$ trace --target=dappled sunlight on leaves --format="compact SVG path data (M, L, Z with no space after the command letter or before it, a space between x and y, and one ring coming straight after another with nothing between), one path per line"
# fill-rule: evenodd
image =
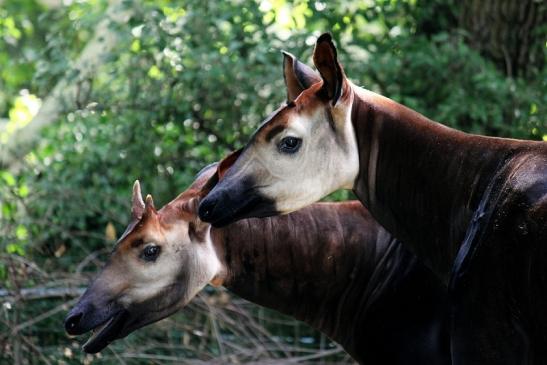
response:
M9 120L6 124L3 129L0 129L0 143L5 143L15 131L26 126L38 112L41 105L41 100L35 95L29 94L27 90L23 90L13 101L13 105L8 114L9 116Z

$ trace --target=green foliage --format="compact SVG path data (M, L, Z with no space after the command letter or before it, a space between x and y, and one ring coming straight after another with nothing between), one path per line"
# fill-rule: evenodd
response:
M531 81L507 79L491 64L466 45L458 34L439 33L432 37L418 36L399 40L395 51L383 53L367 66L367 75L372 78L372 85L377 88L384 94L436 120L455 128L473 133L517 138L538 139L546 132L545 121L540 119L537 105L545 105L545 94L542 90L542 80Z
M399 101L437 121L469 132L510 137L541 139L547 136L545 117L547 71L536 70L534 79L507 79L492 64L466 45L466 36L457 27L457 6L450 0L293 1L277 0L273 2L245 0L219 1L147 1L123 3L134 11L127 23L110 28L119 36L119 43L87 85L82 85L78 105L68 105L58 123L42 132L40 142L12 172L0 170L0 287L9 288L68 283L82 285L88 277L85 272L94 272L113 244L104 229L112 224L119 236L128 222L131 185L136 178L142 181L145 193L152 193L159 207L186 188L200 168L242 145L261 121L285 99L279 50L286 49L308 63L315 37L323 31L333 31L347 75L357 83ZM65 2L70 5L48 8L35 0L5 0L0 11L0 136L6 124L1 119L15 120L15 112L23 110L22 123L28 119L20 98L22 89L44 99L60 78L71 73L71 65L92 38L97 24L102 20L109 2L104 0ZM49 360L84 361L84 356L67 357L65 347L78 352L76 343L66 337L60 324L64 311L58 311L54 316L22 331L25 336L35 336ZM25 305L17 311L0 310L10 324L30 319L62 303L56 300ZM170 331L151 330L157 340L182 336L182 330ZM12 351L6 337L0 337L1 359L11 359ZM136 335L116 348L130 345L136 348L146 341L145 335ZM336 192L330 199L346 199L352 196L347 192ZM182 353L156 347L157 353L176 355ZM208 342L211 354L219 350Z

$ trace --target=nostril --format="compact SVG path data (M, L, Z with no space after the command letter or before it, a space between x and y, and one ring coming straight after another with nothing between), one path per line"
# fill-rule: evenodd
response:
M65 327L66 331L70 334L74 333L77 330L81 317L82 319L83 313L79 313L75 314L68 317L65 321Z

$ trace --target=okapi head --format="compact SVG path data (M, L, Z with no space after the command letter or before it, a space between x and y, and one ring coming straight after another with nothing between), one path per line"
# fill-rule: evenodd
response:
M166 317L183 307L209 282L214 283L222 269L208 233L210 226L201 222L197 216L197 206L207 183L218 179L216 164L205 169L190 188L157 212L149 194L143 202L138 181L134 183L132 203L132 220L113 250L109 260L68 315L65 322L66 331L72 335L80 335L93 329L94 333L84 346L84 351L91 353L99 352L114 340L124 337L136 329Z
M262 217L288 213L310 204L339 188L352 188L358 173L358 151L355 135L351 121L351 108L353 100L353 91L337 59L336 49L329 34L323 34L317 41L313 56L314 63L319 74L297 60L291 55L285 52L283 69L287 92L287 103L266 119L250 140L226 175L202 201L199 208L200 219L216 226L222 226L237 220L250 217Z

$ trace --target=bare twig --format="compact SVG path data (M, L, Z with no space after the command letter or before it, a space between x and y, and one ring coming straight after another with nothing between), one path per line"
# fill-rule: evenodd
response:
M83 294L86 288L80 288L62 287L52 288L39 287L35 288L24 288L17 291L9 291L4 289L0 289L0 297L7 301L20 299L25 300L46 299L64 297L77 297Z
M50 317L61 311L66 310L70 306L76 302L76 298L70 301L57 306L50 310L45 312L30 320L16 326L12 329L12 333L16 334L20 331Z

